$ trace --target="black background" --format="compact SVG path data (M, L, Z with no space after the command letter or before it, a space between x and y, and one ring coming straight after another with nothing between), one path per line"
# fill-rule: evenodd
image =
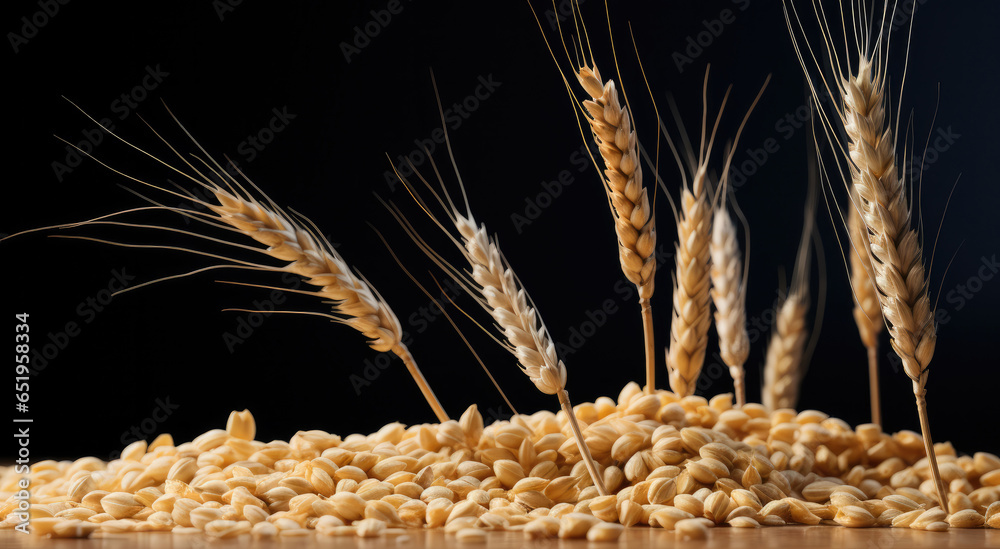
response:
M489 417L510 413L456 333L440 318L424 329L408 320L430 301L405 277L368 223L377 227L426 286L441 275L415 248L372 194L395 201L453 262L462 260L400 189L392 193L383 176L391 158L410 152L440 124L428 70L433 68L446 106L473 94L479 76L502 83L451 135L473 209L495 234L557 341L568 343L606 299L612 299L619 310L572 354L565 355L571 396L577 402L616 395L624 384L643 375L641 325L636 302L621 302L613 287L621 278L610 215L593 166L579 172L570 157L582 144L567 95L526 2L401 1L402 8L349 63L342 50L388 1L245 3L219 15L216 2L68 3L16 52L4 50L7 105L3 233L83 219L143 204L117 184L141 188L88 161L58 180L51 163L65 160L67 149L52 134L77 142L94 126L60 96L64 95L98 118L111 117L119 134L162 156L169 155L135 113L146 119L186 153L193 151L159 102L163 98L210 154L234 158L273 199L310 217L391 304L414 340L410 349L453 418L474 402ZM231 353L222 337L248 315L221 309L252 306L265 290L219 285L217 279L280 285L278 277L219 270L123 294L92 318L77 308L108 286L116 269L135 277L133 284L209 265L211 260L163 250L130 250L33 234L0 243L4 316L11 331L15 313L28 312L35 343L44 344L73 320L81 329L31 383L32 457L110 456L121 448L131 427L149 427L158 398L178 406L155 430L173 433L177 443L224 424L230 410L249 408L257 419L259 439L286 439L302 428L340 433L371 432L390 420L413 424L435 419L397 359L358 393L350 380L378 356L355 331L311 316L271 316ZM995 3L924 0L916 19L903 105L921 149L942 87L937 126L961 136L927 168L920 205L929 247L943 219L930 286L943 314L928 392L933 434L965 451L1000 451L992 421L1000 372L995 348L1000 282L977 278L980 265L998 253L996 213L1000 200L994 167L997 140ZM728 140L768 72L774 78L745 132L734 162L739 166L770 137L780 146L736 193L752 229L748 315L769 320L782 266L790 270L801 231L807 130L788 131L782 120L805 103L803 82L778 2L751 0L744 11L734 2L613 2L610 13L624 80L645 146L653 144L652 112L628 37L629 20L662 112L667 94L674 95L694 136L705 65L712 63L709 101L714 114L728 83L735 86L720 135ZM802 388L801 407L819 409L855 424L868 421L866 361L853 321L845 270L823 202L817 219L826 247L828 292L821 336ZM541 394L518 371L512 357L464 318L458 322L521 412L556 407L555 399ZM883 333L882 381L886 429L919 429L909 379L890 367L888 341ZM95 155L124 172L162 184L169 174L135 151L106 139ZM736 10L736 19L680 73L671 59L726 9ZM583 4L598 62L608 76L612 62L602 4L592 0ZM660 269L654 308L658 347L668 342L672 261ZM266 126L277 108L296 116L250 163L239 144ZM513 219L566 169L574 178L540 215L518 231ZM66 231L138 243L178 244L180 237L118 227ZM123 119L113 103L156 67L169 74ZM37 2L6 2L2 22L6 32L21 32L22 20L41 10ZM747 367L749 399L757 401L767 335L755 341ZM667 205L659 195L660 241L668 251L675 236ZM714 369L715 379L700 395L731 391L729 375ZM291 295L283 308L324 311L322 303ZM680 182L670 158L663 156L663 178L676 196ZM132 220L185 226L178 217L134 214ZM489 318L466 297L457 302L488 327ZM892 94L896 101L903 57L893 57ZM962 177L946 217L943 204L960 173ZM663 355L658 356L659 387L667 387ZM959 283L980 291L958 301Z

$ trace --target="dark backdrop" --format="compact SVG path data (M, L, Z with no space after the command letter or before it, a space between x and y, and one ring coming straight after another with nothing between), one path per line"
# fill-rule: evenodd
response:
M456 418L473 402L489 417L504 417L510 412L452 328L437 315L420 316L430 301L405 277L371 227L379 229L412 272L430 288L441 273L419 253L374 195L396 202L454 263L462 260L399 188L386 183L390 160L417 150L440 124L428 71L433 67L445 106L465 101L468 112L450 120L455 151L475 213L495 234L557 341L565 344L571 396L578 402L616 393L644 372L638 305L615 291L621 275L609 213L594 167L580 162L581 139L570 103L526 2L408 1L230 3L219 1L174 3L68 3L44 18L45 1L7 2L2 20L7 36L4 212L0 233L83 219L143 204L118 185L160 196L89 161L77 166L56 135L75 143L98 138L93 126L62 95L146 149L169 155L139 118L144 118L186 153L194 151L160 103L162 98L211 154L233 158L276 202L308 215L393 306L412 339L411 350L446 409ZM139 433L171 432L179 443L225 423L229 410L249 408L257 418L259 439L288 438L300 429L367 433L392 420L412 424L435 419L399 361L384 362L354 330L313 317L222 312L271 299L266 290L217 284L218 279L281 285L281 279L252 273L213 271L124 294L103 305L108 287L125 278L131 285L209 265L211 260L168 251L127 250L89 242L49 238L51 231L1 243L4 324L11 330L16 312L29 312L33 341L50 355L29 389L33 458L110 455ZM928 250L942 226L930 285L942 316L928 394L934 436L967 451L1000 451L995 429L988 427L1000 379L995 344L1000 285L996 280L997 224L995 71L997 6L984 3L920 0L903 103L920 150L928 133L939 136L927 158L921 205ZM689 128L697 127L704 67L712 63L709 100L713 114L730 82L734 87L720 135L728 140L768 72L773 80L746 130L734 160L744 177L737 196L753 230L748 315L768 325L782 269L790 271L801 229L806 173L803 81L777 1L675 3L614 2L610 11L621 66L642 140L653 144L652 110L635 62L626 24L630 21L662 113L672 93ZM823 201L817 219L825 246L827 295L821 335L802 387L801 406L823 410L855 424L868 420L867 362L853 322L845 269ZM459 324L521 412L556 407L555 399L541 394L517 370L513 358L463 317ZM891 353L883 333L882 378L886 429L919 429L909 381L888 359ZM159 183L182 180L105 135L94 154L118 170ZM658 348L668 343L672 262L660 269L654 306ZM140 243L177 244L180 237L118 227L64 232ZM598 0L583 3L599 63L610 73L608 32ZM766 333L756 340L746 367L750 399L758 401ZM704 396L732 390L729 376L708 364ZM660 242L669 253L675 234L663 194L659 195ZM277 308L324 311L315 299L281 295ZM130 219L188 228L178 216L134 215ZM670 158L663 156L664 181L675 196L680 183ZM456 302L489 327L489 318L466 297ZM893 100L897 100L902 57L893 66ZM658 357L659 386L668 386L662 353ZM947 216L944 201L962 174ZM932 123L940 83L940 111Z

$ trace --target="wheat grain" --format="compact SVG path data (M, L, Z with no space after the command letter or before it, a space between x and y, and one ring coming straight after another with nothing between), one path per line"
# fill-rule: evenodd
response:
M871 416L871 422L881 426L878 369L878 338L883 326L881 309L874 281L875 274L872 265L867 229L858 208L853 204L858 204L856 192L851 192L851 202L848 206L848 216L847 225L851 243L850 260L850 277L854 298L853 314L863 344L866 348L868 354Z
M646 188L643 184L637 137L633 128L628 107L621 104L614 79L602 80L596 65L578 67L576 74L579 83L591 98L582 102L594 138L604 162L603 178L605 190L615 223L621 267L627 279L637 287L643 321L646 358L646 392L651 393L655 388L655 359L652 320L651 298L653 294L656 265L655 249L656 241L655 219Z
M734 224L723 202L716 210L713 216L712 238L709 243L711 262L710 275L712 284L711 295L716 308L715 323L719 339L720 356L727 366L733 379L737 406L742 407L745 403L744 364L749 354L749 339L747 330L745 309L746 289L743 283L742 262Z

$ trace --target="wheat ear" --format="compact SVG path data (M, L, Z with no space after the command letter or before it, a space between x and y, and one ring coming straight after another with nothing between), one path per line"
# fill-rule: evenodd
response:
M647 190L643 185L637 139L627 106L621 106L614 80L603 80L596 66L579 68L576 74L579 82L591 99L582 102L595 140L604 163L604 186L615 223L621 267L627 279L637 287L643 323L646 365L646 392L651 393L655 387L655 354L652 312L650 301L653 294L656 265L655 251L656 239L655 221Z
M870 253L866 227L857 207L853 205L857 200L857 192L852 192L852 204L848 206L847 226L851 242L850 261L850 279L854 297L853 315L863 344L868 351L871 422L881 426L882 422L881 418L878 367L878 341L883 325L879 300L874 283L874 273Z
M542 393L556 395L576 441L581 457L600 495L607 496L602 476L586 444L566 389L567 369L556 353L556 347L534 305L502 253L495 238L488 235L485 224L479 224L473 216L464 185L455 160L444 117L444 111L435 81L434 85L448 154L462 193L465 213L461 212L448 193L436 164L428 153L431 166L443 191L444 199L413 166L413 171L447 213L449 220L459 233L459 239L436 217L408 180L397 172L398 177L423 210L462 252L472 269L471 273L455 268L425 242L397 208L393 207L391 211L407 233L422 250L492 316L506 341L503 345L517 358L519 367Z
M761 402L771 411L783 408L796 408L802 376L801 362L808 334L806 318L809 309L808 292L800 290L792 290L778 308L772 337L768 345L764 370L764 385Z
M853 187L858 194L860 213L866 227L878 298L886 321L893 348L902 360L905 373L911 378L927 452L943 509L947 502L947 493L941 480L930 434L926 405L926 386L929 364L933 356L936 342L936 332L928 295L920 242L916 231L910 228L910 212L903 178L897 176L892 131L885 123L884 82L867 59L862 58L857 73L841 83L844 100L844 118L850 156Z
M539 390L546 394L556 395L566 415L584 462L601 495L607 495L602 478L584 440L566 389L567 373L564 363L558 358L555 346L544 323L501 252L495 239L488 235L485 224L478 224L469 209L462 215L449 199L449 216L461 238L460 248L472 268L471 274L461 272L449 265L419 237L398 211L394 212L409 234L428 255L472 295L492 316L506 340L505 346L517 358L519 367ZM421 202L421 206L429 213L429 209ZM402 182L412 189L407 181Z
M705 165L701 164L698 169L689 188L686 184L681 192L679 213L677 221L678 239L675 252L675 275L673 285L673 303L670 332L670 344L666 358L670 385L673 392L682 397L694 394L697 380L704 362L707 346L707 335L711 320L710 309L710 253L709 246L712 228L712 208L707 194Z
M822 43L836 77L832 84L823 76L820 83L829 94L839 93L842 100L835 113L847 135L846 154L850 171L851 188L858 194L858 210L865 225L877 294L894 350L902 360L904 372L911 380L919 417L926 454L942 508L947 509L948 493L941 478L929 425L926 400L926 387L929 366L936 344L936 330L928 293L920 241L916 231L911 228L911 211L908 204L905 179L897 173L894 133L888 118L888 95L884 70L887 63L895 5L890 10L887 3L880 18L873 18L873 28L863 28L870 21L861 21L859 28L852 28L858 52L854 68L847 51L843 56L832 50L834 44L841 43L839 37L834 39L826 14L814 5L815 16L824 31ZM807 77L815 103L820 104L820 94L807 66L806 57L797 40L792 14L800 32L805 33L794 4L785 1L786 19L800 63ZM808 56L816 67L820 66L812 46L806 41ZM828 135L836 135L833 121L828 117L823 119ZM835 137L830 139L841 145L837 152L844 153L843 146ZM911 36L914 17L910 17Z
M746 289L744 282L742 261L735 227L723 201L714 213L712 236L709 246L711 261L710 275L712 284L711 295L716 308L715 323L719 339L720 355L728 367L734 382L737 406L742 407L745 403L744 365L749 353L749 339L747 330L745 309Z
M362 277L355 273L324 236L319 234L312 222L300 216L306 226L294 220L261 192L263 202L258 200L218 163L207 154L171 112L173 119L204 155L204 159L199 158L200 168L179 153L158 133L154 132L192 172L184 171L142 150L110 131L113 137L202 188L213 196L219 203L206 202L187 190L173 191L129 176L96 159L98 163L131 180L210 210L216 216L191 208L164 206L150 199L155 206L138 210L165 210L180 214L213 227L234 230L251 238L265 248L251 247L224 239L157 225L143 225L106 221L112 215L81 223L58 226L62 228L101 224L122 225L156 229L183 234L240 248L251 249L288 263L278 266L245 261L185 248L150 245L125 245L132 247L175 249L224 260L230 263L209 268L229 267L297 274L318 290L297 292L322 298L332 305L334 320L352 327L369 339L369 346L380 352L391 351L401 359L439 420L445 423L449 418L427 382L406 345L402 341L402 328L396 315L377 291ZM166 278L175 278L208 270L203 268L186 274ZM136 289L158 280L130 287ZM247 178L248 183L259 191Z
M808 188L805 203L802 233L797 251L791 284L783 301L779 304L765 359L762 403L772 411L784 408L797 408L801 383L805 373L804 356L808 337L807 316L810 306L810 287L811 242L816 238L817 246L817 257L821 256L820 245L815 228L815 217L820 181L816 148L808 148ZM817 335L819 326L817 319Z
M270 270L297 274L304 278L308 284L319 287L311 294L329 301L335 313L343 318L342 322L363 334L372 348L380 352L390 351L400 357L440 422L449 421L448 416L419 369L410 351L402 341L402 329L398 318L381 296L359 275L355 274L347 263L325 238L310 230L304 228L279 210L271 209L250 197L228 192L213 183L209 187L220 205L208 205L219 218L266 247L265 254L290 263Z

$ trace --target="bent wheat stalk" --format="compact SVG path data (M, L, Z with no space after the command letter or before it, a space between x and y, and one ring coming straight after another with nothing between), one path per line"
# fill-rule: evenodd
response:
M828 137L838 145L835 150L844 156L849 166L851 187L859 196L857 207L866 228L877 295L887 325L893 348L902 360L904 372L911 380L919 416L925 449L942 508L947 509L948 493L941 478L930 432L926 400L926 387L930 364L936 344L936 330L928 293L920 241L916 230L912 229L905 177L897 172L894 132L890 122L886 70L895 4L892 10L885 4L880 18L873 17L874 26L869 29L851 27L858 49L855 62L848 51L840 58L831 44L839 44L823 10L814 6L816 20L824 30L822 55L826 55L835 73L832 86L823 75L811 44L805 40L809 58L820 73L821 85L814 82L794 29L805 34L795 6L785 1L786 19L798 57L809 82L815 103L819 104L819 85L831 96L840 96L842 103L836 107L834 114L823 118ZM834 137L840 127L848 134L846 146ZM857 7L851 2L852 13L859 13ZM842 16L845 36L849 32ZM911 15L910 34L914 22Z
M859 211L854 205L857 201L857 192L851 192L852 199L848 207L847 227L851 244L850 259L850 277L854 298L853 314L863 344L867 350L869 369L869 378L871 417L871 422L881 426L881 419L878 368L878 341L883 325L881 309L874 281L875 274L872 265L867 229Z
M279 265L256 263L181 247L149 245L132 245L103 241L131 247L179 250L222 260L226 263L134 286L132 290L158 281L192 275L206 270L225 267L296 274L317 290L296 292L321 298L332 305L334 315L306 313L329 317L362 333L368 340L369 346L379 352L391 351L401 359L440 422L450 419L427 382L406 345L402 341L402 329L398 318L382 297L361 275L357 274L309 220L296 221L262 193L260 201L200 147L172 112L171 117L205 156L196 160L200 167L185 158L158 133L154 132L190 171L180 169L137 147L110 131L113 137L202 188L218 203L204 200L188 190L173 191L125 174L96 159L101 165L131 180L209 210L212 214L183 206L165 206L146 198L156 206L120 212L85 222L46 228L65 228L104 224L163 230L260 253L286 263ZM214 227L243 234L260 246L249 246L224 238L218 238L165 226L106 221L120 214L152 210L170 211ZM248 183L259 191L247 178Z
M533 302L523 288L500 249L496 239L487 233L485 224L481 224L474 218L454 156L444 118L444 111L438 95L438 103L447 151L462 193L465 213L461 212L448 193L436 164L429 154L430 162L444 197L412 166L413 172L433 195L458 233L458 239L431 210L408 180L397 172L399 178L421 208L461 251L471 268L471 273L460 270L449 263L421 237L398 208L393 205L390 210L407 234L430 259L441 268L491 315L506 339L501 344L517 358L518 365L538 390L546 394L556 395L578 446L583 461L600 495L607 495L602 476L585 442L566 389L567 371L563 361L558 357L555 345Z

